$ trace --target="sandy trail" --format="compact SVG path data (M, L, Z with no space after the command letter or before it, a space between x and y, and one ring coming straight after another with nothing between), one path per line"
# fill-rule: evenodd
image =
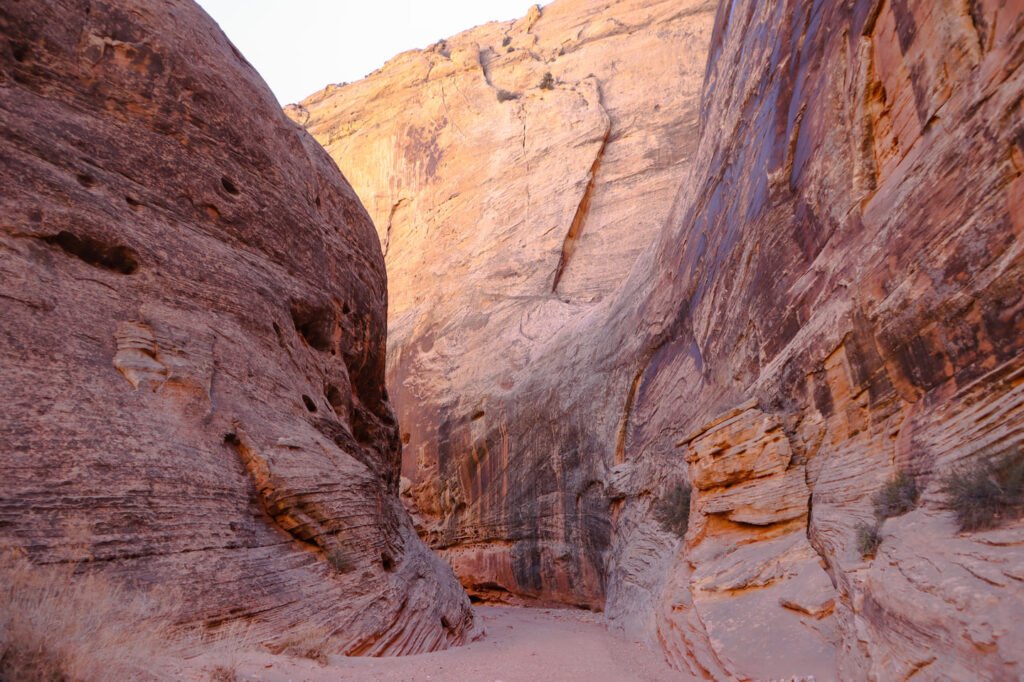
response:
M599 615L577 610L494 607L476 607L488 633L475 643L446 651L407 657L371 658L331 656L327 666L308 660L256 652L237 667L238 679L272 682L323 682L337 680L381 681L482 682L533 682L551 680L569 682L690 680L689 676L672 670L665 665L661 654L608 630Z

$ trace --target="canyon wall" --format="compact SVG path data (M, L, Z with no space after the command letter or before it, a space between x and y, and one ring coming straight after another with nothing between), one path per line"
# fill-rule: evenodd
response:
M814 675L819 679L1019 679L1024 632L1015 621L1024 610L1024 524L1014 517L991 529L961 533L942 482L957 466L997 455L1019 459L1024 438L1024 4L1019 0L725 0L716 10L707 3L559 1L518 21L482 27L396 59L358 84L331 87L290 110L331 152L370 208L386 251L393 303L388 378L400 412L408 502L421 517L419 529L478 598L559 601L604 609L612 622L659 643L675 666L714 679ZM858 524L873 522L873 495L901 472L921 490L913 510L877 525L880 543L873 555L858 549ZM681 539L658 517L690 485L689 528Z
M696 148L699 92L714 15L714 1L632 0L613 4L563 0L516 21L484 25L420 50L401 54L363 81L328 88L287 110L330 151L369 210L384 246L390 282L388 378L402 430L407 495L422 524L421 533L452 562L472 595L493 600L528 599L602 606L604 554L609 544L608 504L598 486L604 466L593 444L580 442L574 462L555 455L568 438L584 438L584 425L563 422L564 409L531 417L536 433L524 433L527 405L542 406L555 391L570 399L584 394L579 373L548 377L533 397L528 386L545 343L563 328L576 328L595 304L619 286L643 247L651 242L664 221ZM600 388L612 412L621 411L622 389ZM528 448L537 452L528 465L519 454Z
M667 326L645 347L654 351L640 381L630 422L633 455L685 462L694 490L690 532L655 601L657 634L681 664L743 676L771 676L829 669L832 644L842 679L1017 679L1024 671L1021 655L1024 633L1016 621L1024 606L1024 524L1014 518L993 529L961 533L942 482L958 466L992 456L1024 458L1024 239L1024 2L811 2L730 2L719 9L705 84L694 200L670 218L655 248L655 273L639 318ZM857 525L872 522L874 494L902 471L922 492L915 509L880 525L881 546L867 558L858 548ZM622 535L609 571L637 554ZM628 612L632 605L610 596L609 611ZM632 308L634 292L616 308Z
M322 148L283 115L263 81L203 12L190 1L56 1L4 3L0 10L0 228L0 391L5 405L0 427L0 546L22 548L36 563L81 562L80 570L103 570L140 588L175 589L180 624L214 627L241 620L253 640L281 642L298 632L327 639L327 649L354 654L400 654L442 648L464 642L477 631L469 602L449 568L420 542L399 500L399 433L385 387L386 280L384 262L369 216Z

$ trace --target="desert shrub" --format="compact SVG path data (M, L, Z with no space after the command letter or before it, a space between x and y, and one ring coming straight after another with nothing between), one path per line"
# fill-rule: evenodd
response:
M323 665L328 663L328 650L331 633L327 628L315 625L305 625L291 630L275 643L265 647L276 656L281 654L309 659Z
M554 87L554 80L551 72L545 72L539 85L540 89L548 90L552 90Z
M211 682L235 682L240 679L237 668L229 665L218 665L210 670L209 678Z
M873 557L882 543L882 538L878 524L870 524L865 522L861 522L856 525L857 541L857 547L862 557Z
M502 46L505 47L509 46L512 40L511 36L505 36L503 40L502 41Z
M942 481L942 491L946 497L946 504L955 514L961 531L973 531L995 527L1007 519L1019 517L1024 511L1024 455L1019 451L1003 457L983 457L971 463L954 468Z
M895 477L884 485L873 497L874 511L876 518L880 521L885 519L903 515L911 511L916 507L920 494L914 479L904 472L899 472Z
M37 681L71 680L80 681L123 679L151 679L161 651L166 651L172 639L169 625L173 614L158 606L148 595L133 591L98 574L75 576L75 567L67 563L58 567L35 566L22 555L9 552L0 554L0 680Z
M502 102L519 99L519 95L506 90L498 89L496 96L498 101Z
M690 509L691 491L691 486L685 482L673 486L662 499L657 502L654 508L654 516L665 530L683 538L687 532Z

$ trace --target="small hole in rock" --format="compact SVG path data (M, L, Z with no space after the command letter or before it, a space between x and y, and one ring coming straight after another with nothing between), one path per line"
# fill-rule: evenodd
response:
M80 185L87 188L93 187L96 183L96 180L91 175L83 173L77 174L77 180Z
M332 312L328 309L313 307L306 304L297 303L292 306L292 319L296 330L311 347L322 352L329 352L333 350L333 338L335 323Z
M406 432L401 435L401 441L403 445L408 445L411 439L411 434L407 432Z
M318 209L319 208L321 207L321 199L319 195L317 195L315 199L315 203Z
M238 446L242 443L236 433L232 432L229 432L224 435L223 439L224 443L230 445L234 446Z
M125 196L125 201L130 207L134 208L138 208L142 206L142 203L136 199L128 195Z
M221 177L221 183L225 191L232 195L239 195L239 190L235 183L232 180L225 176Z
M11 42L11 47L13 58L21 64L27 60L29 53L29 47L25 44Z
M306 394L302 395L302 399L306 407L309 412L317 412L317 407L313 400Z
M453 629L451 624L445 616L441 616L441 624L445 629L449 630Z
M389 572L394 570L394 561L391 555L385 552L381 552L381 563L384 570Z
M474 412L471 417L471 421L475 421L485 416L485 412L483 410L479 410L475 412Z
M342 312L344 315L348 315L352 312L347 302L345 303L344 303L342 308Z
M134 251L122 245L110 246L89 237L80 237L66 231L62 231L57 234L43 237L43 241L57 246L67 253L76 257L92 266L99 267L124 274L133 274L138 268L137 256Z

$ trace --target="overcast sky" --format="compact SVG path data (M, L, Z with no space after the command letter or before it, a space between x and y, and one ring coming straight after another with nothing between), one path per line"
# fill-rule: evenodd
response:
M520 18L539 0L198 0L199 4L217 21L225 33L266 80L282 105L299 101L330 83L355 81L362 78L401 51L424 47L469 28L491 21Z

